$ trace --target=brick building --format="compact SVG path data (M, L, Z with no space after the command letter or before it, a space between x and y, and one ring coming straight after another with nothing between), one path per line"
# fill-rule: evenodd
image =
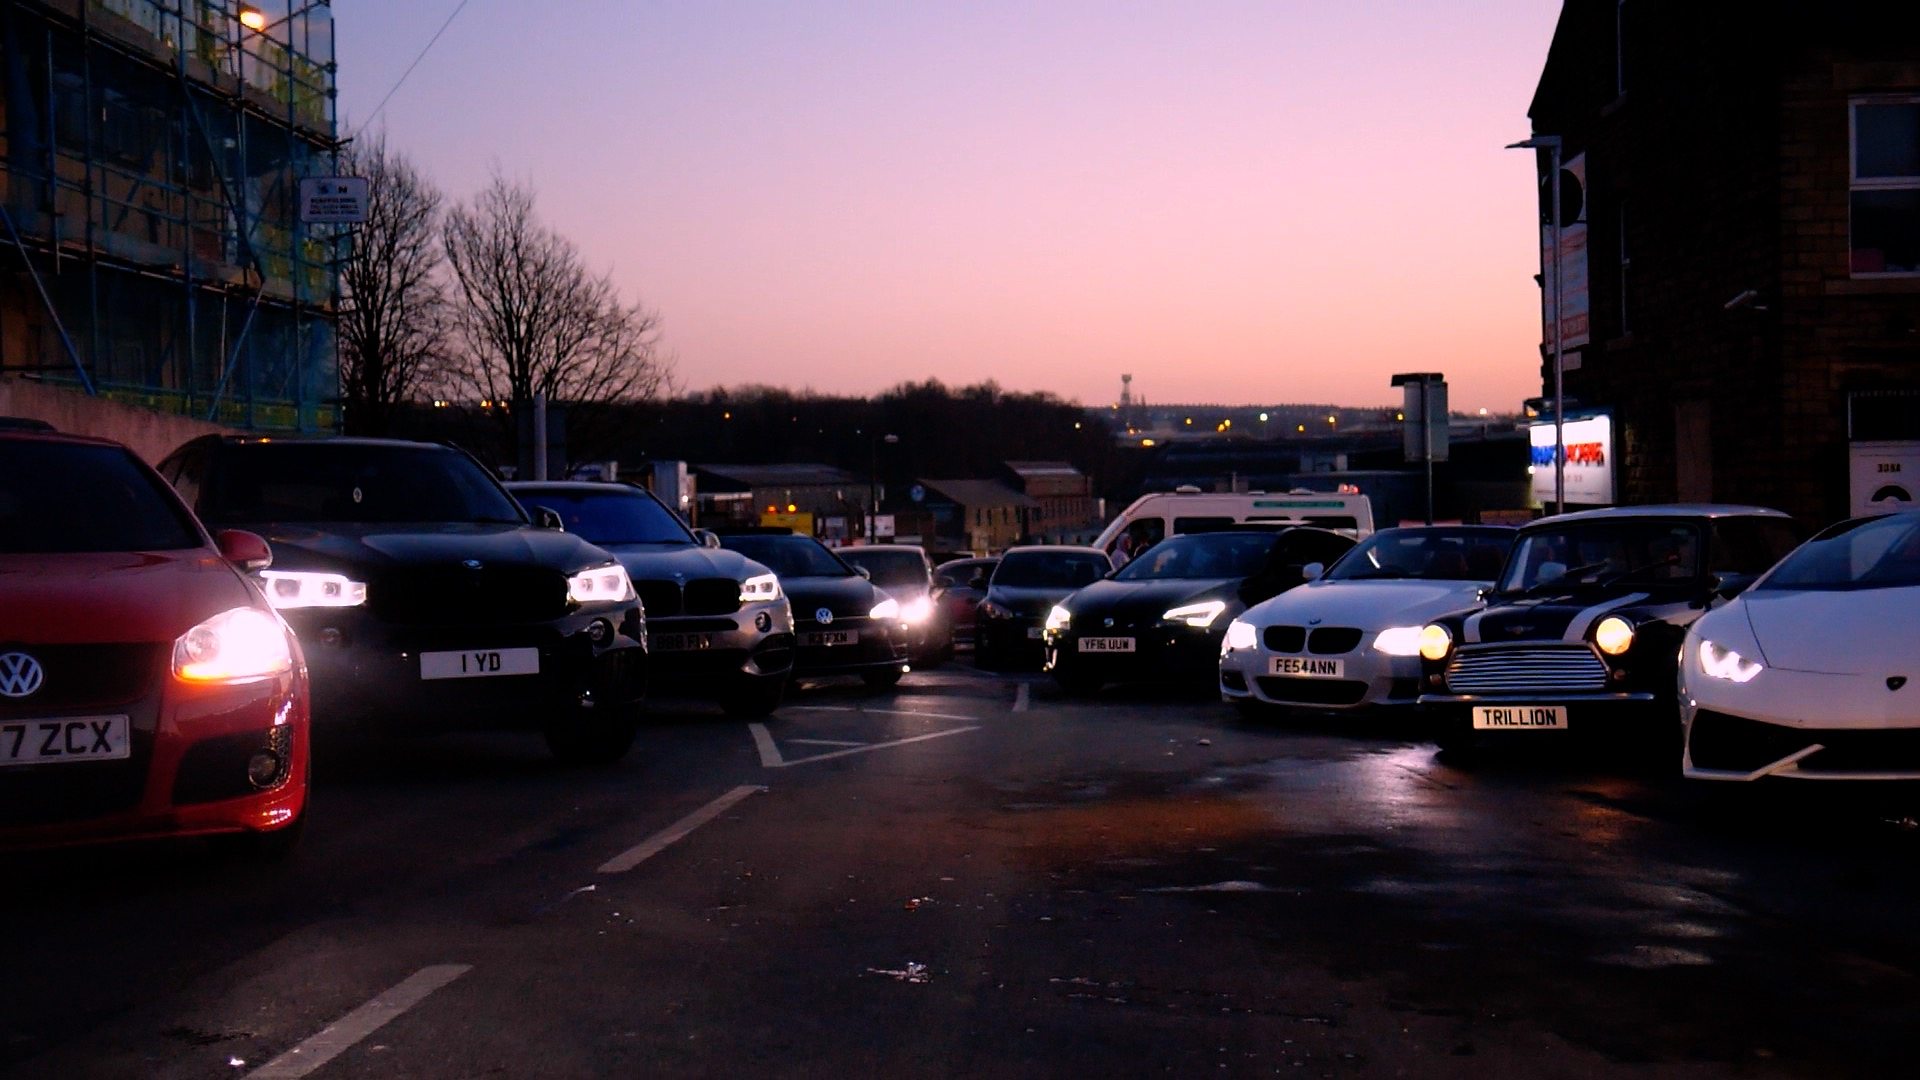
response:
M1099 521L1090 478L1067 461L1009 461L1004 464L1021 490L1037 503L1027 524L1032 535L1058 540L1083 532L1091 533L1104 523Z
M1917 6L1856 2L1653 3L1648 0L1566 0L1530 111L1534 132L1562 139L1561 320L1568 413L1598 412L1611 418L1610 476L1616 503L1708 499L1779 506L1811 525L1920 494L1920 41ZM1551 152L1538 149L1545 223ZM1544 386L1553 393L1551 330L1543 349ZM1552 262L1543 256L1543 284L1551 286ZM1554 230L1542 225L1543 253Z

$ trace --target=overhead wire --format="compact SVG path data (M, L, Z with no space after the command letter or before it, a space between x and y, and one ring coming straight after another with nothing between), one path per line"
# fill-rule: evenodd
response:
M421 50L367 118L357 126L356 132L365 130L381 112L387 104L471 0L460 0L441 26Z

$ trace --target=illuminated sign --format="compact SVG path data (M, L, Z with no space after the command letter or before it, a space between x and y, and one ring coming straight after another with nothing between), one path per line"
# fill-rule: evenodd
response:
M1611 505L1614 501L1611 435L1611 417L1602 416L1566 421L1562 427L1565 450L1564 478L1566 503L1585 505ZM1551 507L1555 501L1555 476L1554 461L1555 427L1551 422L1539 422L1530 426L1532 494L1541 505Z

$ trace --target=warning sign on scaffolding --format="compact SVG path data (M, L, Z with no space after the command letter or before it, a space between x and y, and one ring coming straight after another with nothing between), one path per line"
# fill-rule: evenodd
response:
M360 224L367 219L368 179L360 177L311 177L301 179L301 220L306 223L329 224Z

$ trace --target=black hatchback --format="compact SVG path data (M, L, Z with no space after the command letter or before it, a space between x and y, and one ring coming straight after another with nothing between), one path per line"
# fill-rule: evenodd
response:
M161 472L211 528L245 527L270 539L274 565L261 574L266 595L300 638L310 670L316 729L351 723L396 733L455 727L541 730L557 757L578 762L609 761L624 755L634 738L643 688L645 625L628 574L608 552L558 529L538 527L484 467L463 451L442 445L383 439L206 436L183 445L161 464Z
M773 570L790 602L796 641L793 676L856 675L873 687L894 686L909 669L908 641L911 628L902 618L901 604L814 538L784 530L763 530L721 534L721 544Z

